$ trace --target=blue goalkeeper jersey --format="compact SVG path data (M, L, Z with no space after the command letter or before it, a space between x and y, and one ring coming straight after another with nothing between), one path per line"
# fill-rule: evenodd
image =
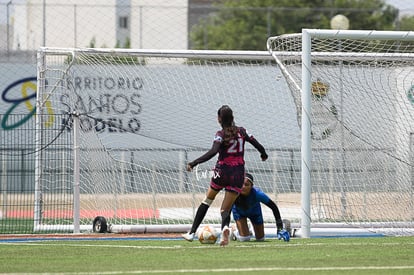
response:
M249 195L245 196L240 195L236 201L233 205L232 210L233 216L235 220L246 217L252 219L259 217L261 218L258 220L262 220L262 214L260 202L266 204L271 200L259 187L253 186Z

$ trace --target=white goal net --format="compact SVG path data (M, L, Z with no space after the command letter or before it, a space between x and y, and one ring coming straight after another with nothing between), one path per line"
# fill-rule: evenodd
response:
M268 38L268 48L278 65L284 78L288 84L296 106L297 121L302 130L302 144L305 151L302 156L302 186L309 186L310 191L303 195L304 209L302 219L312 223L323 221L339 221L356 226L371 228L375 231L391 234L401 235L413 233L414 206L413 202L414 186L413 169L414 151L414 103L413 99L414 85L414 32L339 31L327 30L303 30L302 34L285 35Z
M105 217L113 232L184 232L190 227L196 210L205 195L215 158L203 164L194 172L185 172L185 164L210 149L214 133L218 130L217 109L224 104L230 105L234 112L236 124L244 127L264 145L271 157L262 163L256 149L247 146L246 169L255 176L255 184L266 192L278 204L282 217L297 225L303 217L301 164L302 160L301 63L301 35L276 37L270 43L274 58L269 52L225 51L163 51L108 49L71 49L43 48L38 51L37 138L36 190L33 209L36 231L76 231L91 230L94 217ZM307 213L314 227L321 222L369 227L376 232L403 234L413 227L412 143L411 136L412 117L413 53L412 42L393 44L389 41L362 43L333 39L331 44L317 46L329 53L318 60L312 60L312 80L315 94L311 113L312 131L311 147L312 151L310 209ZM382 45L375 58L341 58L341 48L351 52L352 44L360 53L364 44L368 53ZM220 224L219 206L222 199L220 194L209 210L203 223ZM263 208L265 223L274 227L274 219L270 209Z
M214 134L218 130L217 109L225 103L233 109L236 123L244 127L265 146L270 157L268 161L262 162L255 148L246 146L246 169L254 175L256 184L277 201L284 218L298 220L300 211L300 180L299 176L300 132L295 119L294 104L285 83L277 82L274 63L268 52L195 51L141 51L113 49L60 49L44 48L39 51L38 102L38 157L35 220L37 230L72 230L79 219L79 230L91 230L94 217L104 216L114 232L187 231L208 187L215 159L198 166L196 172L185 172L186 164L207 151L212 145ZM218 209L222 199L221 194L209 210L203 223L219 224L221 219ZM266 223L276 223L269 208L265 211Z

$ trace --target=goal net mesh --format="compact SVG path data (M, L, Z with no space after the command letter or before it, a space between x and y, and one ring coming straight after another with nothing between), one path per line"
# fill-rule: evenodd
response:
M311 140L312 158L310 170L311 174L311 199L312 223L320 221L341 221L352 225L371 228L375 231L398 235L412 234L414 211L413 199L414 189L413 179L414 87L414 42L395 39L361 39L317 38L317 34L311 38L311 66L310 70L311 110L309 114L302 114L301 84L302 80L302 34L274 36L268 40L268 48L280 68L280 77L285 79L296 107L297 122L300 127L303 115L309 117L311 128Z
M246 145L246 169L254 175L256 184L278 202L283 217L298 221L300 210L300 131L295 119L295 106L285 83L276 81L275 66L268 52L241 53L237 52L199 52L169 53L95 49L83 50L44 49L39 51L39 121L38 128L41 133L39 160L38 184L39 230L47 228L51 230L67 229L73 223L74 185L74 121L78 118L80 126L78 141L79 152L80 220L81 228L91 228L92 220L97 216L103 216L112 225L112 229L119 232L148 230L177 231L188 229L209 185L211 174L216 158L200 165L192 172L185 172L186 164L203 154L211 147L215 132L220 129L217 120L217 109L224 104L230 105L234 112L236 124L244 127L265 146L270 157L266 162L261 161L259 153L250 145ZM219 209L223 194L219 194L202 223L220 224L221 218ZM266 223L276 223L270 209L263 209ZM52 127L47 122L56 117Z
M301 72L301 39L299 35L277 37L270 41L272 55L264 52L226 52L190 51L174 52L92 49L56 49L46 48L39 50L38 82L37 139L38 148L37 185L34 210L38 230L70 230L74 222L74 202L79 199L81 229L91 230L93 218L104 216L114 232L184 231L188 229L208 187L215 158L198 166L195 172L185 172L185 165L208 150L218 129L217 110L223 104L229 104L234 112L236 124L244 127L264 145L271 158L262 163L258 152L248 144L246 148L246 169L255 176L255 184L267 193L279 206L282 217L299 223L301 212L301 98L300 94ZM345 223L354 227L367 227L376 232L400 235L407 234L413 226L412 142L413 114L413 44L393 41L369 41L328 39L312 44L312 112L311 223ZM220 224L219 209L223 194L220 194L210 208L203 223ZM270 209L263 207L265 224L275 223ZM77 174L79 178L80 198L73 192ZM76 120L80 124L78 135L74 135Z

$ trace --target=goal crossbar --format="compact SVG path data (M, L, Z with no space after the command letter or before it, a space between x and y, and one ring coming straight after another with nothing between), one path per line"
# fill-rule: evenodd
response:
M248 51L226 50L182 50L164 49L160 50L152 49L141 49L97 48L65 48L45 47L41 47L40 52L50 55L85 53L94 55L105 54L112 54L118 56L128 56L151 57L180 58L192 58L196 57L202 59L219 59L232 58L254 60L272 60L272 58L268 51Z

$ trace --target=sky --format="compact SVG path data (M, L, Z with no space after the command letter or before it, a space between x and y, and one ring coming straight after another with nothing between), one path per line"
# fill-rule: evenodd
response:
M412 0L386 0L386 3L392 5L400 10L400 15L410 14L414 14L414 1Z
M405 15L407 14L414 15L414 0L385 0L385 2L392 5L400 10L400 15ZM5 5L10 2L15 3L23 3L27 0L0 0L0 24L5 24L6 22L6 10Z

